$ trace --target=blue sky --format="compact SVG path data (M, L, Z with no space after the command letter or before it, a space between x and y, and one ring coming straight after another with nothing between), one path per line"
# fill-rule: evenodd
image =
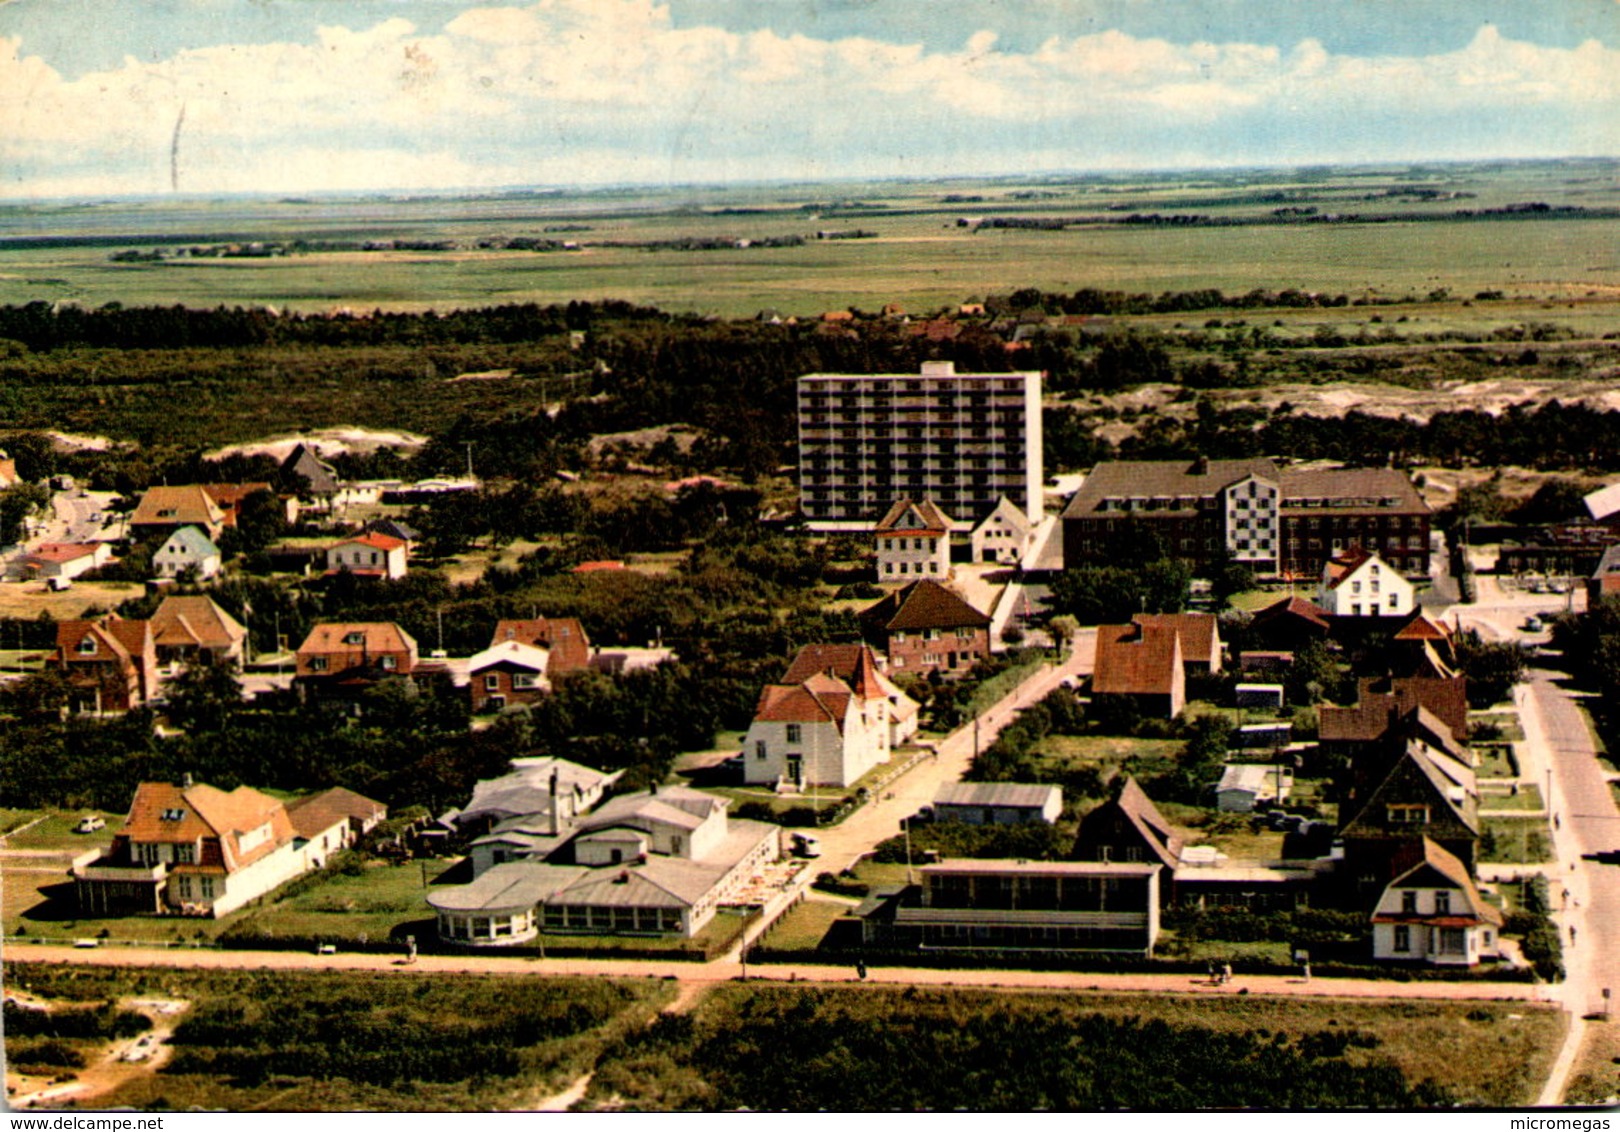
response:
M13 0L0 4L0 195L15 198L179 192L472 188L526 185L896 176L1620 153L1620 0L618 0L557 0L480 6L430 0Z

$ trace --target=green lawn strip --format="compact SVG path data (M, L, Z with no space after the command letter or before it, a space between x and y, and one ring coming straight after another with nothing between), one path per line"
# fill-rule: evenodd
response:
M808 898L793 906L767 933L761 944L764 948L788 951L809 951L819 947L834 922L848 914L854 905Z
M1505 787L1494 787L1482 789L1479 803L1482 811L1538 811L1543 809L1545 804L1539 786L1532 783L1520 785L1516 793Z
M988 709L1010 693L1020 684L1048 664L1048 657L1040 656L1011 667L985 680L974 690L965 706L965 713L969 717Z
M1482 819L1482 837L1480 845L1480 861L1487 863L1507 863L1538 864L1553 860L1548 820L1540 817L1526 818L1488 816Z

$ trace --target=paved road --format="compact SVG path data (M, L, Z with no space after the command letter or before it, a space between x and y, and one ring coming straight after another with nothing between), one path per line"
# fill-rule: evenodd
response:
M1573 698L1547 670L1533 669L1523 699L1527 753L1538 748L1551 772L1549 805L1559 817L1554 833L1557 881L1568 894L1567 904L1555 883L1555 903L1561 908L1553 917L1564 931L1566 980L1555 992L1574 1019L1570 1037L1540 1103L1557 1104L1586 1026L1580 1019L1603 1008L1602 988L1620 992L1620 812L1597 757L1591 733Z
M675 979L685 984L713 985L741 978L741 965L730 959L707 963L613 960L529 959L506 956L420 956L413 965L385 955L342 954L319 956L310 953L138 948L75 949L70 947L38 945L12 949L7 960L111 966L148 966L191 969L271 970L358 970L410 975L493 974ZM1316 978L1308 982L1297 976L1236 976L1226 986L1213 986L1200 974L1108 974L1088 972L1039 972L997 969L948 970L870 967L865 985L905 985L1226 995L1241 993L1345 998L1543 1001L1545 988L1523 983L1453 982L1429 981L1395 984L1382 980ZM752 964L746 972L749 979L827 984L861 983L852 968L840 966Z
M960 780L975 755L975 727L971 722L940 742L938 758L924 761L836 827L817 832L822 849L820 868L836 872L851 866L883 840L901 832L901 822L931 803L939 785ZM1060 664L1029 677L1016 690L981 715L977 729L979 748L988 746L1020 710L1043 699L1065 679L1090 672L1094 664L1095 629L1077 635L1072 653Z

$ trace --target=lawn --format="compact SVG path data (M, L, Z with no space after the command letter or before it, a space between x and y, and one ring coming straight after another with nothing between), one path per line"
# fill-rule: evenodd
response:
M1517 713L1513 711L1497 711L1469 712L1470 731L1482 738L1497 739L1512 742L1522 742L1526 738Z
M1600 1105L1613 1106L1620 1102L1620 1020L1589 1024L1568 1081L1563 1101L1567 1105Z
M1479 779L1499 778L1509 779L1518 777L1518 765L1509 744L1476 744L1471 747L1480 761L1476 773Z
M1560 1011L1540 1004L1210 995L1139 995L749 983L717 985L678 1028L662 1024L609 1051L599 1063L583 1108L761 1110L962 1108L968 1110L1260 1107L1407 1108L1429 1104L1498 1108L1532 1103L1557 1051L1565 1022ZM1446 1091L1415 1096L1409 1091L1427 1081Z
M1492 817L1482 818L1482 838L1480 846L1480 861L1488 863L1512 863L1537 864L1552 861L1550 831L1545 818Z
M100 969L8 963L6 978L43 996L82 1002L101 1001L133 993L183 999L191 1004L173 1036L174 1058L157 1073L142 1075L97 1100L96 1107L250 1111L459 1111L532 1108L589 1070L602 1050L674 998L674 986L663 981L460 975L450 978L343 972L247 972L192 970Z
M1521 784L1515 793L1506 788L1489 788L1481 791L1480 804L1481 810L1486 812L1503 811L1541 811L1544 807L1544 802L1539 785L1534 784Z
M1086 736L1054 735L1043 738L1034 749L1053 774L1090 767L1096 768L1105 780L1110 772L1129 759L1156 760L1172 760L1178 756L1185 744L1181 740L1137 739L1132 737L1091 735Z
M807 898L797 904L772 926L760 946L775 950L809 951L819 947L834 923L849 913L854 906L825 900Z
M318 881L294 888L294 894L273 900L243 917L240 931L258 934L329 940L335 942L387 939L395 926L432 916L426 900L430 885L454 863L437 859L398 863L366 861L355 876L343 871L342 867L327 870Z
M1013 666L985 680L975 688L964 708L966 714L970 717L989 708L1011 692L1025 680L1048 664L1048 657L1038 656L1033 659Z

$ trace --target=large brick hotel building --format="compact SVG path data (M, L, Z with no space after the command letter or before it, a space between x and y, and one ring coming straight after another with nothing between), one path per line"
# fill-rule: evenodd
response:
M1184 461L1113 461L1097 465L1061 515L1065 566L1115 562L1129 532L1146 530L1158 535L1171 555L1204 567L1223 549L1264 576L1317 577L1327 559L1355 544L1375 553L1409 578L1427 576L1430 564L1430 511L1406 473L1388 468L1309 470L1284 467L1269 459L1199 460Z

